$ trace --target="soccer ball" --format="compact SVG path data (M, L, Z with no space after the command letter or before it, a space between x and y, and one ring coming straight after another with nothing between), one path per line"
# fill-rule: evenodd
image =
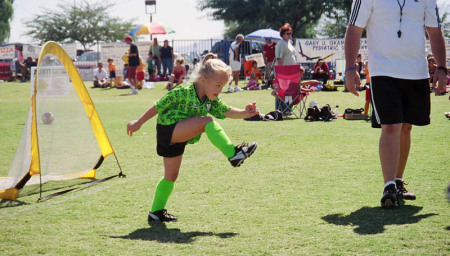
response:
M41 119L42 117L42 122L45 124L51 124L53 122L54 118L54 114L51 112L46 112L42 114Z

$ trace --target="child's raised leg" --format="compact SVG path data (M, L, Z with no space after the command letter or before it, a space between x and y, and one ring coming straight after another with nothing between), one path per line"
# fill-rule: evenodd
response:
M210 117L206 116L202 117L193 117L182 121L177 124L172 135L172 143L179 143L187 141L204 132L206 132L208 138L214 146L218 148L228 159L232 165L232 166L237 167L241 165L245 159L251 155L257 147L256 142L242 144L235 147L221 126Z
M206 132L207 135L212 144L218 148L227 158L233 157L235 153L235 148L228 136L225 133L221 126L213 120L213 118L206 116L201 117L193 117L182 121L177 124L174 130L172 137L172 143L179 143L187 141L192 138L204 132Z

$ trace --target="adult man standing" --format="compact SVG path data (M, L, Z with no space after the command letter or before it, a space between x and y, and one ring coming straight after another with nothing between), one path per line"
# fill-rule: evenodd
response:
M265 80L268 81L269 81L271 70L272 72L273 63L275 56L275 51L276 43L272 42L273 41L269 38L264 39L266 43L263 47L263 52L265 64Z
M382 208L388 208L398 206L400 200L415 200L416 196L405 189L403 181L403 176L410 149L412 125L428 125L430 121L430 94L425 47L425 29L429 37L432 50L439 67L434 77L433 86L437 83L436 94L443 92L445 88L447 70L445 61L446 51L444 38L441 28L436 0L417 0L413 1L401 0L354 0L349 25L347 29L345 41L346 71L346 87L353 95L359 95L354 86L360 84L359 77L355 68L355 62L359 49L361 35L365 27L367 31L368 51L370 63L369 69L371 80L370 88L374 113L372 117L372 127L381 127L381 134L379 144L379 151L381 166L385 184L381 204Z
M108 75L105 69L103 69L103 65L102 62L98 62L98 68L94 70L94 83L93 81L94 87L95 87L105 88L106 87L110 85L109 82Z
M158 41L156 37L153 40L153 45L151 46L151 50L150 50L155 58L156 56L155 63L155 64L157 68L157 74L160 78L161 74L161 60L159 56L160 55L160 51L161 47L158 43Z
M139 54L138 49L136 45L132 43L132 37L130 36L126 36L124 40L126 44L130 45L130 48L128 54L128 60L127 77L129 80L131 84L131 89L130 94L138 94L136 75L136 70L139 65L140 65Z

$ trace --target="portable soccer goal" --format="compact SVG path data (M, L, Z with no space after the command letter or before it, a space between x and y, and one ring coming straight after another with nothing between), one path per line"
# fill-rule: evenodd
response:
M94 180L95 183L115 177L124 177L120 165L92 100L74 64L63 48L54 42L47 42L41 51L37 66L31 77L31 104L28 116L16 154L7 177L0 177L0 199L16 200L20 190L27 184L40 184L40 200L54 196L52 195L42 196L42 185L48 181L82 178L95 179L97 170L107 156L114 155L120 172L116 175L100 180ZM54 194L61 194L75 189L71 188Z

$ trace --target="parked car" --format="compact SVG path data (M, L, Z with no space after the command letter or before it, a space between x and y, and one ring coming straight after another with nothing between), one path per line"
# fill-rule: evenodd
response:
M101 53L94 51L86 51L78 57L77 58L74 63L75 66L79 69L91 69L96 67L98 62L101 60Z

